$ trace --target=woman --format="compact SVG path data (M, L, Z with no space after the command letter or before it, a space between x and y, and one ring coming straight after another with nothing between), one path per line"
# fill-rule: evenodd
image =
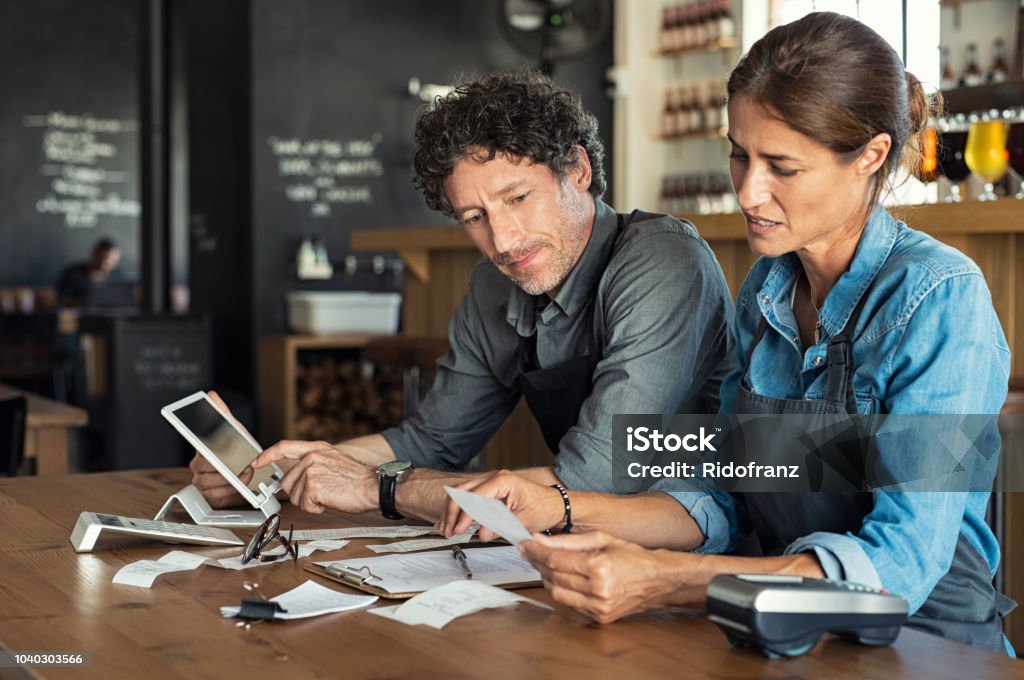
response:
M929 104L918 80L905 71L898 56L878 34L855 20L831 13L816 13L770 32L750 49L729 78L730 170L752 249L761 256L744 283L737 300L737 346L741 367L722 384L722 412L789 414L879 413L997 414L1005 398L1009 372L1009 351L980 270L964 255L893 219L878 202L901 160L909 165L920 161L916 142L929 118ZM523 544L523 552L540 571L554 598L604 622L658 606L702 604L710 578L719 573L775 573L844 579L882 587L909 600L912 627L993 650L1008 650L1000 621L1013 605L991 586L1000 551L984 519L989 493L750 494L726 498L676 494L686 513L663 493L621 498L570 493L574 525L611 531L538 538ZM563 500L559 490L539 489L506 472L476 490L505 499L531 529L546 528L562 519ZM731 541L729 515L748 516L766 557L715 556ZM648 550L623 538L648 546L698 549L690 553ZM463 521L450 512L442 522L444 529L462 528ZM998 437L982 444L998 448Z

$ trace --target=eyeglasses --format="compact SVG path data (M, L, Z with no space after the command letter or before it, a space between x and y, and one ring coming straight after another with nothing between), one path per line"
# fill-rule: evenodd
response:
M242 554L241 563L246 564L254 558L264 562L274 561L281 557L285 557L290 554L293 560L298 560L297 550L292 540L293 526L290 524L288 538L280 533L280 515L276 513L267 518L250 540ZM271 555L261 554L262 550L276 538L283 545L286 551L285 555Z

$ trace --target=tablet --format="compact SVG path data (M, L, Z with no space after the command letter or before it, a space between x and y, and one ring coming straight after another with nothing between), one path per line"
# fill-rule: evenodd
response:
M209 398L205 392L200 391L160 409L162 416L190 442L236 489L253 507L259 508L271 498L280 488L281 469L273 464L254 470L254 474L247 486L238 476L262 450L258 443L238 426L234 420L222 412Z

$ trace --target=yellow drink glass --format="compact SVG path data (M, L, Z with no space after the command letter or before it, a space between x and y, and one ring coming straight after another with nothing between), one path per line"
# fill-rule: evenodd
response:
M1008 125L1004 120L990 120L988 121L977 121L971 124L968 134L964 157L967 166L984 184L984 190L978 200L994 200L998 198L992 185L1006 174L1008 165L1008 153L1006 148Z

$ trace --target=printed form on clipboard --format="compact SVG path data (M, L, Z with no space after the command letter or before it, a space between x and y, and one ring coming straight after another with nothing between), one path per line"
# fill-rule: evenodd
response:
M410 554L394 554L376 557L360 558L329 562L317 562L304 567L313 573L356 588L391 599L407 598L432 588L466 578L464 570L449 550ZM520 556L515 545L464 549L474 581L507 588L521 588L539 586L541 578L539 572Z

